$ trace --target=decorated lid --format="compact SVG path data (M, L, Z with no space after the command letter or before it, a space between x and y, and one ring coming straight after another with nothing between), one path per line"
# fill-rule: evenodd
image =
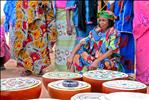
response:
M49 87L59 90L68 90L69 91L80 90L88 88L92 87L91 86L91 85L87 83L82 81L77 81L76 79L77 85L75 86L65 86L64 84L65 80L58 80L60 81L55 81L48 84L48 88Z
M7 90L12 91L23 89L30 88L35 86L41 83L41 81L39 80L33 79L35 78L23 77L18 77L16 78L11 78L1 79L0 81L1 87L1 91L9 91Z
M83 74L83 76L89 78L99 80L108 80L122 78L126 78L129 76L126 74L121 72L109 70L91 70L93 71L89 71Z
M140 93L126 92L113 92L115 93L111 93L104 96L106 98L101 100L149 100L149 94ZM102 96L102 98L103 98L103 97Z
M146 85L140 82L129 80L113 80L115 81L111 81L105 82L104 81L103 86L116 89L127 90L132 90L143 89L147 87Z
M43 76L44 78L57 79L67 79L80 78L83 76L77 73L69 72L47 72L49 73L45 73Z
M103 100L101 99L100 98L100 97L106 95L102 93L80 93L75 95L70 99L73 100Z

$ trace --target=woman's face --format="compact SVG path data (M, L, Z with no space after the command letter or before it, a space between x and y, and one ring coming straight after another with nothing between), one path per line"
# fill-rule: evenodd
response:
M108 19L101 17L99 19L99 25L104 32L108 27L109 25Z

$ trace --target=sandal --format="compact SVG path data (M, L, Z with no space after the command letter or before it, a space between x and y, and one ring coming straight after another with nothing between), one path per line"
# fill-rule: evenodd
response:
M21 76L28 76L32 75L32 72L28 70L24 70L26 71L22 71Z
M41 77L42 76L46 73L43 71L41 71L37 76Z

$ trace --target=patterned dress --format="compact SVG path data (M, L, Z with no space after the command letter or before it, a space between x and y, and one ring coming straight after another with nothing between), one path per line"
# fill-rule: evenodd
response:
M65 11L66 5L66 1L60 1L56 0L55 5L56 3L55 7L56 5L55 9L56 7L56 26L58 34L57 40L56 43L55 60L56 70L61 71L67 71L66 62L68 56L69 56L75 45L75 32L73 27L73 31L72 35L68 35L67 33L66 16L66 9Z
M52 3L49 1L29 1L25 0L23 1L17 1L16 4L16 19L15 30L14 34L15 38L13 45L13 53L18 63L18 66L22 66L23 67L27 70L29 70L34 74L40 74L44 68L45 68L51 64L50 60L49 51L50 41L53 37L52 38L53 35L51 34L56 34L56 30L54 20L54 13L52 7Z
M84 44L74 57L73 66L75 66L75 70L81 73L83 73L88 70L89 67L96 58L100 57L100 55L105 53L110 49L111 49L115 52L109 57L104 59L98 63L98 68L101 69L105 69L114 70L123 71L123 68L120 62L119 57L120 57L118 53L119 53L119 41L120 35L113 27L109 29L104 33L102 32L97 33L94 29L89 33L89 36L81 40L81 42L84 42Z

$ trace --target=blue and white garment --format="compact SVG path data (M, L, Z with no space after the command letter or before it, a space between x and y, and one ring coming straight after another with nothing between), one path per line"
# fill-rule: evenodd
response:
M7 0L4 6L4 10L3 8L5 16L4 25L5 32L9 32L10 25L12 25L12 27L15 26L15 19L16 21L15 17L16 5L16 1L14 0L15 1L11 1Z
M16 29L14 29L16 21L16 1L15 0L11 1L7 0L4 6L4 9L3 9L5 16L4 25L4 29L6 33L9 33L9 44L10 50L12 53L12 49L13 47L12 46L14 42L15 37L14 34L14 30ZM11 58L15 58L13 54L11 53Z
M118 31L122 32L131 33L132 35L133 26L132 26L134 14L133 9L133 0L124 0L123 3L122 11L121 8L119 5L120 5L118 0L116 0L114 3L114 13L118 18L119 16L119 20L116 20L115 22L115 26Z
M114 12L115 16L119 19L115 20L115 27L120 33L121 31L120 46L120 52L122 59L121 57L121 61L123 64L125 69L125 73L134 73L134 61L135 49L134 42L133 31L132 33L133 29L133 19L134 15L133 8L133 0L115 0L113 4ZM110 6L111 5L108 5L108 9Z

